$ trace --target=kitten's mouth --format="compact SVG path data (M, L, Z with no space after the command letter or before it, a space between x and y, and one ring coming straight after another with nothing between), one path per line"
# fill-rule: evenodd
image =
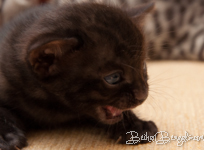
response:
M104 106L103 108L105 112L106 116L106 119L113 119L121 116L122 114L122 110L119 109L115 107L111 106Z
M121 119L122 121L123 116L122 112L123 112L122 110L112 106L107 105L107 106L100 107L100 113L99 111L100 115L100 118L103 123L108 124L113 124L119 122Z

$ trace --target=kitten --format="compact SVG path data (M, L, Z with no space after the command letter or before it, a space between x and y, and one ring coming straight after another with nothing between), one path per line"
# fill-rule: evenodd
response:
M125 133L131 131L137 131L139 137L147 132L148 136L156 135L157 129L156 125L151 121L143 121L139 119L135 115L130 109L142 104L148 95L147 70L145 62L146 54L145 40L141 30L140 24L146 13L153 9L153 3L139 6L127 12L127 13L117 8L105 6L101 4L85 3L54 7L50 6L38 7L16 18L3 28L0 34L0 150L12 150L17 148L21 148L27 145L24 132L33 127L54 127L59 126L75 118L91 118L104 125L105 128L109 128L108 133L113 138L117 140L121 136L120 143L125 144L131 137ZM139 143L146 143L149 141L142 141Z

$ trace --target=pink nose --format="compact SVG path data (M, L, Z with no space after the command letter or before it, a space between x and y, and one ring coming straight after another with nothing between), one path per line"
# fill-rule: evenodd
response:
M135 99L140 100L138 101L142 101L146 99L148 95L148 91L146 90L134 90Z

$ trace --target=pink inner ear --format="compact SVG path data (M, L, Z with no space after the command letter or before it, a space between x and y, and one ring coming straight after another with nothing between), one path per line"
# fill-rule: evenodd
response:
M53 54L54 53L52 49L47 48L47 49L44 50L44 53L48 55L51 54Z
M33 71L41 77L41 78L50 76L55 75L59 72L59 71L57 67L58 62L61 61L63 55L67 55L71 54L72 49L78 44L78 40L75 38L69 38L65 39L55 40L45 44L41 45L36 48L31 50L29 56L29 61L32 67L33 67Z

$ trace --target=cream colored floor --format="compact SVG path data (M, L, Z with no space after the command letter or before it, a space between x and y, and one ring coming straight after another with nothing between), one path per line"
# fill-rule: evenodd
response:
M168 132L170 139L172 135L177 136L184 136L186 131L194 137L204 135L204 69L204 62L179 62L175 61L167 62L161 61L159 62L149 62L148 65L150 82L150 95L147 101L142 105L134 110L141 118L154 121L157 125L160 131L164 131ZM67 129L63 129L48 131L41 131L29 133L28 138L29 146L24 150L97 150L146 150L150 149L159 150L204 150L204 140L199 141L192 140L183 143L181 147L177 146L178 141L171 141L164 145L159 145L155 142L147 144L135 146L115 144L112 140L108 139L104 132L91 126L74 127L72 126ZM160 141L159 137L156 141ZM161 132L158 136L161 137Z

